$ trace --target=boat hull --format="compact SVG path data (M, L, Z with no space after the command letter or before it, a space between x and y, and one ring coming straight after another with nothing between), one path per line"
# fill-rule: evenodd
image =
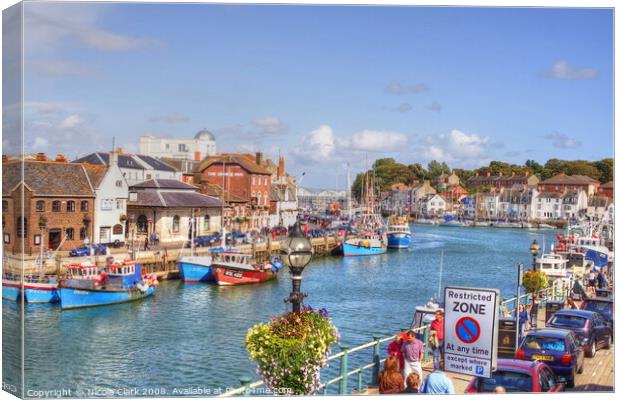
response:
M25 301L29 303L54 303L60 301L60 296L58 292L56 284L39 284L41 285L33 284L24 284L24 293Z
M20 295L20 284L18 283L7 283L3 282L2 287L2 298L7 300L16 302L18 299Z
M358 244L346 243L346 241L343 245L343 254L345 257L356 256L367 256L384 254L386 251L386 247L378 247L368 246L368 247Z
M214 270L214 276L218 285L223 286L227 286L259 283L271 280L277 278L277 273L272 271L246 271L217 267Z
M182 261L178 263L178 265L180 276L183 282L189 283L194 282L214 282L215 280L212 267L197 263Z
M139 300L154 294L155 288L151 286L147 288L144 292L138 289L112 291L100 290L92 290L60 287L60 291L61 306L62 310L71 309L100 306L122 303Z
M411 242L411 233L405 233L399 232L401 233L387 233L388 241L388 248L408 248Z

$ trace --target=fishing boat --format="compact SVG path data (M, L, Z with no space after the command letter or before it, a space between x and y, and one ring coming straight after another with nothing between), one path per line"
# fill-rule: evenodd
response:
M465 224L457 218L451 215L445 215L439 223L439 226L446 227L461 227L465 226Z
M364 186L362 192L362 200L361 213L356 224L357 232L348 231L344 238L342 249L344 257L355 256L366 256L383 254L387 251L388 239L386 232L386 227L380 212L376 198L375 189L368 172L364 176Z
M265 282L276 278L279 271L283 267L282 260L278 257L272 257L270 262L255 264L251 262L252 254L243 253L236 251L228 251L224 250L213 254L212 268L214 278L218 285L225 286L259 283Z
M102 269L98 268L95 264L88 262L77 264L69 264L68 269L68 277L60 280L59 287L62 310L107 305L133 301L145 298L153 294L158 283L154 275L142 275L142 265L132 260L126 260L122 262L111 261L107 263L106 267Z
M24 277L24 298L27 303L55 303L60 301L60 296L58 290L58 278L54 275L33 275Z
M406 216L391 216L388 220L387 234L387 238L388 242L387 247L392 248L408 248L411 242L411 232Z
M536 259L536 269L542 272L548 277L550 281L567 279L569 278L567 267L568 260L558 254L543 254L540 258Z
M2 298L7 300L16 302L20 296L21 292L21 276L10 272L4 272L2 279Z

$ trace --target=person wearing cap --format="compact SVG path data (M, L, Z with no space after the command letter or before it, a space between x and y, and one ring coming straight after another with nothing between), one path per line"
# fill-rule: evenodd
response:
M388 355L394 356L398 359L399 363L399 371L402 372L404 365L404 359L403 354L401 348L404 340L407 340L407 334L404 332L400 332L402 333L397 334L394 341L393 341L388 345L387 350Z

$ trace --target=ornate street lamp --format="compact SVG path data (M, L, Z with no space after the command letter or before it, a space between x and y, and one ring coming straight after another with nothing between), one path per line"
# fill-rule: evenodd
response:
M293 227L287 238L282 244L281 251L284 261L289 268L292 281L292 291L289 296L285 301L292 303L293 312L299 312L303 298L307 297L307 294L301 293L300 289L303 270L310 261L314 252L311 242L305 237L300 227L299 222L296 222Z
M532 266L535 271L536 269L536 258L539 253L540 249L540 247L536 239L534 239L530 247L530 251L533 257Z

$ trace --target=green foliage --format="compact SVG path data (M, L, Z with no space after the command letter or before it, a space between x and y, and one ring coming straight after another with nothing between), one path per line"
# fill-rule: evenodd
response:
M261 323L249 328L246 338L246 348L250 354L250 358L258 364L258 372L262 377L267 387L279 394L284 392L296 395L306 395L316 393L320 384L320 369L325 366L330 346L338 341L338 332L324 309L315 311L310 308L304 308L301 312L297 313L290 312L275 318L268 324Z
M527 270L523 275L523 285L527 293L536 293L541 290L547 288L549 283L548 284L547 276L541 271Z
M429 178L433 179L437 177L443 173L449 174L450 173L450 169L445 161L441 163L435 160L433 160L428 163L428 172Z

